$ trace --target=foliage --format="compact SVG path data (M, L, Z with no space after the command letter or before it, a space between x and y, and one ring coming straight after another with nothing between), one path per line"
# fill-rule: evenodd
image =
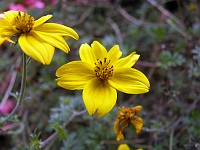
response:
M160 55L160 67L164 69L168 69L170 67L174 67L183 65L183 64L185 61L183 56L176 52L174 53L173 54L168 51L162 51Z
M91 150L116 149L120 143L116 141L116 136L113 129L118 107L126 106L131 107L138 105L142 106L141 116L144 122L144 127L140 135L136 135L132 127L128 127L125 131L125 140L121 142L127 143L132 149L140 148L157 150L164 149L199 149L200 141L200 58L200 45L199 41L200 37L199 16L199 2L190 0L186 1L178 1L174 0L168 1L158 0L156 7L151 4L153 0L139 1L129 0L125 1L121 0L75 0L63 1L59 0L55 5L50 5L49 0L44 0L45 8L43 9L27 7L27 11L36 18L40 17L47 14L53 14L53 21L72 27L81 36L78 41L72 40L68 40L71 50L68 55L60 51L56 51L50 66L43 66L32 59L28 67L28 71L27 84L25 98L14 117L9 122L14 125L20 124L20 131L16 127L2 126L7 134L3 133L0 137L0 149L12 149L16 150L33 149L41 149L40 144L50 137L53 133L58 135L51 139L50 143L44 149L77 150ZM79 46L83 43L91 44L92 40L98 40L109 49L115 44L119 44L124 55L130 54L134 49L140 56L140 61L137 62L134 67L142 71L147 76L151 83L150 92L146 94L138 95L131 95L118 93L117 105L109 114L101 118L90 117L86 111L81 96L81 92L75 91L68 91L57 86L55 79L55 71L62 65L72 60L77 60ZM22 55L19 45L14 47L5 42L0 48L0 99L2 99L13 77L13 73L17 73L14 85L9 98L16 104L16 100L13 93L19 92L20 86L20 79L22 72L22 68L19 62ZM2 12L7 10L11 1L1 1L0 8ZM14 3L22 3L25 1L17 0ZM0 116L5 117L6 116L0 113Z

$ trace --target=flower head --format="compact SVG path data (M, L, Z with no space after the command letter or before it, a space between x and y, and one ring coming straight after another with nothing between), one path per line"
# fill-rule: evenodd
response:
M14 103L10 100L9 99L4 103L6 104L0 105L0 113L3 114L7 114L13 109L14 105Z
M44 2L43 2L39 0L25 0L25 4L31 8L36 8L43 9L45 6Z
M130 147L126 144L120 144L118 148L118 150L130 150Z
M23 4L19 4L11 3L9 5L9 10L16 10L25 11L26 10Z
M54 54L55 48L55 47L67 53L69 51L69 47L63 37L70 37L76 39L78 39L78 34L72 29L63 25L55 23L44 23L52 17L52 15L47 15L40 18L36 20L30 15L24 12L20 11L6 11L8 12L4 12L4 14L0 14L0 18L2 18L0 21L0 31L1 37L5 37L9 38L14 36L18 37L18 42L23 52L34 59L43 64L50 64L51 61Z
M127 108L125 107L119 108L119 113L118 113L116 121L114 125L114 130L117 135L117 141L123 140L124 138L123 132L126 127L128 127L129 123L130 123L135 126L136 130L136 132L138 135L141 131L143 126L143 122L142 118L141 118L137 116L140 112L142 108L142 106L138 106L131 108Z
M148 92L150 84L146 76L141 72L135 69L131 68L140 57L134 52L128 56L120 59L122 53L120 50L118 44L112 47L109 52L99 43L100 42L95 41L91 44L91 48L88 44L82 44L79 51L81 60L75 61L70 62L62 66L57 70L56 75L58 77L57 82L58 85L66 89L73 90L79 90L83 89L83 100L86 107L90 115L92 115L96 113L99 118L111 111L115 104L117 99L117 90L130 94L139 94Z

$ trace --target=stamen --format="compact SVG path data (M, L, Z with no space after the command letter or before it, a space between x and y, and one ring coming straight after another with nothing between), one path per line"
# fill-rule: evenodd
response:
M99 79L105 80L113 76L113 67L110 63L110 60L107 60L107 58L104 58L103 61L98 59L97 58L97 63L93 63L95 64L94 73L95 71L95 76Z
M106 63L106 58L104 58L104 63Z
M30 15L29 15L26 13L19 11L18 10L18 14L13 20L13 24L12 22L14 29L16 29L19 33L20 34L24 33L28 33L32 30L34 23L34 18Z

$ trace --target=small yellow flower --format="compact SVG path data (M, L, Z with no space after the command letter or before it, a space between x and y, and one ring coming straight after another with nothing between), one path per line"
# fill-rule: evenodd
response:
M52 17L52 15L47 15L40 18L36 20L30 15L24 12L20 11L8 11L0 15L1 20L0 21L0 36L4 38L10 38L14 36L18 37L18 42L23 52L34 59L41 63L45 65L50 64L51 61L54 54L55 48L55 47L58 48L67 53L69 51L69 47L63 37L69 37L73 38L77 40L79 38L77 33L72 29L63 25L55 23L44 23Z
M128 127L129 123L130 123L135 126L136 130L136 132L138 135L141 131L143 126L143 122L142 118L141 118L137 116L140 112L142 108L142 106L138 106L131 108L127 108L125 107L119 108L119 113L118 113L116 121L114 125L114 130L117 135L117 141L120 141L124 139L124 137L123 132L126 127Z
M140 57L134 52L128 56L120 59L122 53L120 50L118 44L112 47L109 52L99 43L100 42L95 41L91 44L91 48L88 44L82 44L79 51L81 60L73 61L66 64L62 66L57 70L56 75L58 77L57 82L58 85L66 89L73 90L79 90L83 89L83 100L86 107L90 115L96 114L99 118L100 117L110 112L116 103L117 97L117 90L130 94L139 94L148 92L150 84L146 76L141 72L135 69L131 68Z
M198 10L197 9L198 7L196 6L198 5L193 2L192 1L189 5L189 10L192 11Z
M130 150L129 146L126 144L120 144L118 148L118 150Z

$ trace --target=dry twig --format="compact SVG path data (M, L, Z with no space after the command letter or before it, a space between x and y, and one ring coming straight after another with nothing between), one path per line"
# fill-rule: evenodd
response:
M148 2L157 9L163 14L167 17L166 22L167 23L173 28L181 34L184 38L188 40L190 39L189 35L185 32L185 28L182 22L177 18L173 15L167 10L162 6L159 4L154 0L145 0Z
M142 25L143 23L144 25L144 22L135 18L129 14L126 10L120 7L118 7L117 10L122 16L132 23L138 26Z
M11 74L11 78L9 84L9 85L5 93L3 98L2 99L0 104L0 108L3 108L4 106L4 105L8 99L11 92L13 88L17 74L17 72L18 72L16 68L18 68L20 64L21 60L21 58L18 58L15 65L14 64L13 70Z

